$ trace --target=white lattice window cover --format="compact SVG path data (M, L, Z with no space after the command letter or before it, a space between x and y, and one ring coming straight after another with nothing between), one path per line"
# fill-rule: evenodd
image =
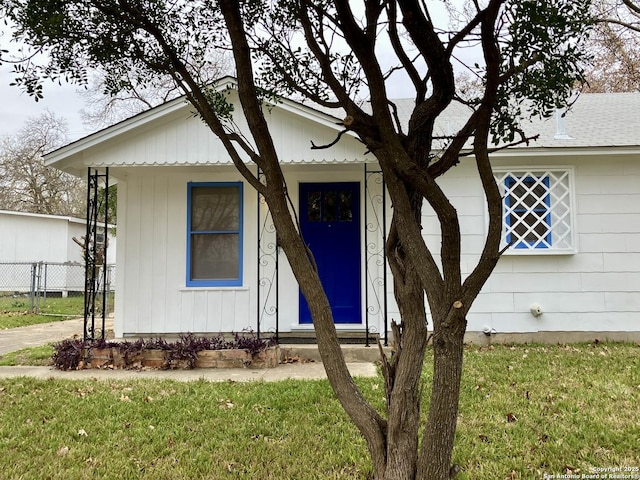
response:
M574 252L574 235L572 215L572 178L570 169L544 170L518 170L496 171L495 175L503 198L503 245L510 245L509 250L513 252L550 253Z

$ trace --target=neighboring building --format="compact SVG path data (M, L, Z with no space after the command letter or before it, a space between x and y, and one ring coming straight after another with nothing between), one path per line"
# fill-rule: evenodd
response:
M129 336L252 330L303 333L311 329L308 312L284 255L279 252L267 208L234 168L221 144L192 111L185 99L177 99L47 154L46 163L83 177L87 168L108 169L111 180L118 183L118 238L120 245L116 296L115 335ZM494 153L495 173L505 198L505 240L513 243L468 314L468 340L484 341L485 332L497 340L547 340L640 337L640 113L640 94L584 94L566 116L525 126L526 133L540 133L539 141ZM391 209L383 194L383 179L374 159L353 136L346 135L330 149L311 149L311 144L331 144L340 130L337 118L283 98L266 113L305 239L315 254L331 300L338 330L383 332L387 321L400 318L393 298L392 277L386 283L382 247ZM472 161L462 158L460 165L439 180L459 211L463 236L463 271L469 274L482 249L487 222L484 196ZM433 212L425 208L423 227L429 247L438 252L439 228ZM452 129L459 120L454 110L443 122L443 132ZM398 101L399 111L408 111L410 101ZM228 90L229 100L238 104L236 91ZM233 83L228 78L220 88Z
M83 291L84 285L83 249L73 240L74 236L81 243L86 231L86 220L71 217L0 210L0 292L28 291L31 285L32 268L34 264L43 263L50 266L49 282L46 288L51 291ZM108 232L108 264L115 264L116 252L115 236Z

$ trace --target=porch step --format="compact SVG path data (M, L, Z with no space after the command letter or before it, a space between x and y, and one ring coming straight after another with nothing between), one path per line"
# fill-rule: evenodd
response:
M302 331L282 332L278 334L279 343L284 344L316 344L317 342L315 334L315 331L311 330ZM365 345L367 342L367 337L364 331L358 330L348 331L350 330L339 330L337 333L340 344L345 345L349 344L358 345ZM380 336L376 333L369 333L368 337L368 341L371 346L377 346L377 340Z
M280 342L281 360L282 362L294 361L307 362L305 361L321 362L321 358L316 344L293 344ZM346 363L371 363L380 361L380 352L377 343L371 343L370 346L349 344L350 345L340 345L343 353ZM391 347L384 347L385 355L391 356Z

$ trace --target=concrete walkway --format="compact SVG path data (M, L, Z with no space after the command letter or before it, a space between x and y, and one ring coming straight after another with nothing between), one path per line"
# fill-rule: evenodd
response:
M291 379L304 380L323 379L327 377L322 363L313 363L302 363L282 364L275 368L257 369L204 369L182 370L120 370L96 369L72 371L62 371L49 367L31 367L27 366L7 367L0 367L0 379L22 377L30 377L44 379L92 380L139 380L146 379L182 381L195 381L202 380L214 382L234 381L239 382L261 381L270 382ZM376 366L372 363L347 363L349 370L353 376L374 377L378 374Z
M67 338L72 338L77 335L80 339L83 335L83 319L69 320L40 324L16 328L0 330L0 355L25 348L29 348L63 340Z
M205 369L183 370L100 370L60 371L50 367L34 367L30 366L0 367L0 379L26 376L45 379L56 378L77 380L82 379L89 380L93 379L110 380L166 379L178 381L192 381L203 380L215 382L224 381L244 382L251 381L276 381L290 379L322 379L327 377L321 362L316 361L282 364L275 368L265 369ZM0 355L25 348L37 346L83 335L83 319L75 319L12 329L0 330ZM364 361L358 357L362 356L363 346L344 346L343 349L349 370L353 376L375 377L378 370L372 361ZM313 358L312 352L315 346L291 346L281 345L288 357ZM365 351L368 356L377 352L372 347ZM106 328L112 328L112 320L108 318Z

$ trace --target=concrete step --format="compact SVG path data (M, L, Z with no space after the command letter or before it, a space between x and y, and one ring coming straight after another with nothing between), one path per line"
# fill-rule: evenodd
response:
M285 361L297 360L301 362L310 361L317 362L321 362L321 358L316 344L300 344L280 343L281 359ZM342 352L347 363L370 363L380 361L380 352L376 343L371 343L370 347L355 344L341 345ZM391 347L383 347L384 351L387 356L391 355Z
M378 333L369 333L368 335L362 330L341 330L336 331L340 344L349 344L364 345L368 344L377 347L377 341L380 336ZM313 344L317 343L315 332L314 330L296 330L288 332L279 332L278 339L281 344Z

